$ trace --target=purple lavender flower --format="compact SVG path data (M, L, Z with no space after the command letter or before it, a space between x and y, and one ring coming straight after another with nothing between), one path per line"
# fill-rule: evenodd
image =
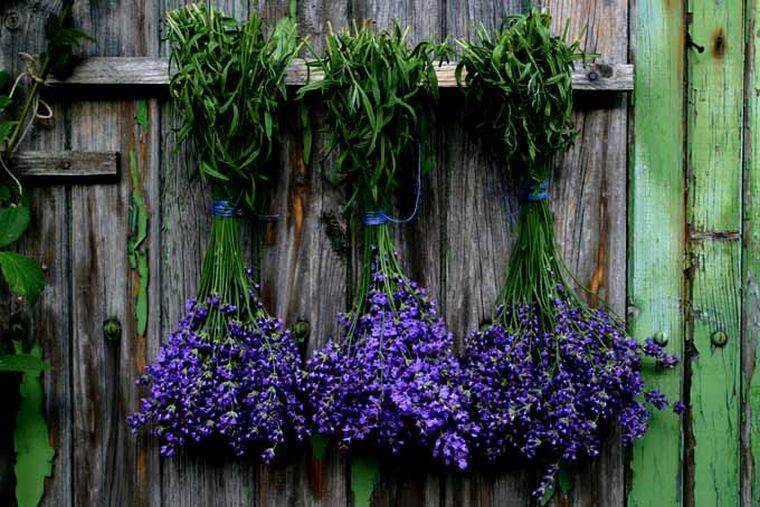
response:
M672 406L673 408L673 412L679 415L683 414L686 410L687 408L686 404L682 401L678 401L674 402Z
M659 358L666 357L661 348L653 342L642 345L626 336L622 325L604 311L590 309L560 295L553 299L551 326L541 318L542 312L532 305L502 308L496 323L466 339L462 365L465 370L466 390L471 393L473 405L473 422L480 430L472 443L473 450L489 462L509 457L517 457L537 463L544 471L533 493L540 498L552 483L559 461L575 461L600 454L604 429L614 424L620 427L625 445L644 435L649 415L641 400L644 385L640 370L640 355L648 348L647 354ZM669 402L659 391L648 391L644 398L656 408L663 409Z
M359 442L386 449L395 454L408 447L427 448L442 462L461 468L467 467L469 452L466 437L475 430L469 415L469 397L463 386L459 363L453 352L453 338L426 292L415 283L396 273L383 273L373 261L363 313L339 316L340 335L337 340L331 340L308 361L305 390L316 429L323 434L334 436L343 449Z
M272 461L275 448L290 437L300 442L307 433L301 394L302 386L301 360L295 340L279 320L260 312L250 319L245 319L235 304L223 302L216 295L206 299L207 307L189 299L185 307L187 312L170 335L138 383L148 387L148 395L140 401L140 410L128 417L130 428L135 433L145 426L161 442L160 453L167 457L173 456L178 448L203 442L223 441L239 456L255 448L264 462ZM226 333L213 339L204 326L212 317L226 322Z

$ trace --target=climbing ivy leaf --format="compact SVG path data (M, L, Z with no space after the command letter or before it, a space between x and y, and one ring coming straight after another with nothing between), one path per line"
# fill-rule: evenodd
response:
M10 206L8 207L0 208L0 247L6 246L18 240L29 225L30 217L29 207L23 206Z
M40 370L24 373L20 387L20 405L17 414L14 435L14 446L16 454L16 463L14 468L16 479L16 499L19 507L36 507L43 495L45 478L50 476L52 471L52 461L55 453L49 442L48 427L42 412L43 402L43 392L40 380ZM41 362L42 352L40 345L36 343L28 354ZM18 355L23 353L20 343L15 341L15 349Z
M12 292L20 296L26 297L32 305L35 302L44 287L45 281L44 274L40 266L30 258L14 252L8 252L4 251L0 253L0 269Z

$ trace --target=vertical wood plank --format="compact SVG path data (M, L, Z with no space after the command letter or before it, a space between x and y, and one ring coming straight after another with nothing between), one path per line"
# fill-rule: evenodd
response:
M660 332L668 341L667 350L672 353L683 354L683 276L680 268L683 264L684 184L683 178L684 106L683 84L684 14L681 3L658 0L639 0L636 7L635 78L633 134L634 142L629 180L629 249L628 258L629 330L638 341ZM649 431L644 439L633 446L628 504L634 506L680 505L683 482L681 459L683 454L681 421L670 412L652 413ZM646 387L660 389L672 399L681 398L681 367L665 374L650 370L645 370Z
M285 137L280 154L280 171L272 187L269 213L277 215L277 219L267 224L259 224L264 234L261 263L262 290L267 307L272 314L283 319L290 329L299 322L308 324L308 333L302 346L305 361L335 333L335 319L338 313L346 310L347 294L347 258L332 247L326 216L339 215L339 208L345 198L343 190L327 181L326 176L333 159L321 160L324 138L318 131L325 128L317 103L311 103L314 137L312 161L304 161L303 142L295 102L284 110L282 130ZM257 500L260 505L340 506L348 503L345 458L334 449L326 449L324 453L311 448L311 440L302 451L297 449L269 466L259 465L257 475ZM299 2L297 14L300 36L307 37L315 48L321 48L326 21L331 20L338 29L347 19L345 6L335 3L327 5ZM288 14L288 1L268 2L261 12L271 27L280 18Z
M28 325L30 342L37 341L42 345L44 358L51 366L43 374L44 413L49 429L51 443L55 448L52 476L46 480L42 505L71 505L71 416L68 399L71 376L70 355L69 312L70 308L67 241L68 215L68 193L66 188L34 188L27 185L24 190L31 198L31 224L22 239L16 246L20 251L41 263L46 269L46 287L36 304L30 308L26 305L14 308L14 317L19 317ZM14 79L24 68L18 52L37 53L45 48L43 28L47 15L60 9L60 2L52 0L39 2L34 7L26 2L7 2L0 6L0 20L16 19L19 23L6 23L0 33L0 67L8 71ZM63 106L52 104L56 120L49 122L37 122L21 145L21 149L63 149L65 141L63 122ZM0 450L0 503L12 503L14 478L13 465L15 458L12 441L15 408L5 404L15 402L15 396L7 396L3 401L2 410L8 410L10 427L0 429L9 446ZM18 392L18 377L10 374L11 381L1 388ZM4 321L2 327L9 323Z
M147 238L140 248L145 257L145 269L139 273L129 265L130 241L137 232L130 220L130 211L136 207L135 197L140 195L147 215L157 196L157 126L151 131L147 103L143 120L135 101L100 100L96 102L79 101L71 105L69 115L71 148L116 150L125 154L125 164L116 184L73 186L71 194L71 226L69 242L71 248L73 352L72 365L73 455L71 465L73 472L73 500L75 504L155 504L158 497L159 463L154 448L148 448L147 439L132 438L125 421L126 415L137 407L139 394L134 382L136 373L147 361L147 329L156 329L145 321L151 312L139 317L137 294L147 285L146 293L156 295L156 285L149 286L150 261ZM86 48L89 53L103 56L128 55L156 55L158 42L155 10L142 3L106 4L84 2L75 4L74 13L77 24L94 36L97 41ZM104 322L115 318L121 325L121 334L109 341L104 334Z
M444 292L441 303L449 327L460 339L478 329L494 312L496 298L503 284L508 256L514 236L510 216L514 206L506 207L507 196L512 195L502 156L465 128L461 96L457 94L441 109L440 122L442 130L442 164L436 168L443 180L442 199L445 219L442 255ZM451 474L446 477L444 504L448 506L505 505L529 505L532 475L524 470L499 468L492 470L478 470L463 474ZM479 21L489 28L498 27L504 15L518 13L526 7L521 1L493 2L469 0L464 2L446 1L445 6L445 25L447 34L456 38L471 37Z
M687 218L688 288L691 298L687 322L691 353L690 399L692 408L689 432L692 458L686 466L693 471L693 482L685 493L695 505L736 505L739 500L739 451L740 291L741 277L739 232L741 225L741 192L744 41L742 2L691 0L692 17L689 31L693 41L705 48L703 52L689 51L688 58L687 189Z
M627 97L624 93L603 95L575 93L576 124L579 134L575 143L556 164L552 195L557 237L564 260L575 277L595 296L599 295L619 316L625 313L626 269L627 110ZM545 0L540 3L551 12L554 33L561 33L567 24L571 38L584 34L582 46L586 51L599 54L599 60L608 63L626 63L628 58L628 3L623 1L603 2L560 0ZM617 432L605 440L600 457L574 466L571 490L565 499L558 493L557 503L568 501L577 505L621 505L625 497L623 458L624 453ZM588 303L599 304L592 296Z
M760 504L760 373L757 366L760 361L758 342L760 338L760 96L757 92L760 88L760 34L756 32L760 18L760 4L755 0L747 0L745 28L747 43L745 86L744 167L743 190L742 257L742 354L743 361L742 390L742 505L747 507Z
M162 157L160 162L161 192L161 341L171 332L182 314L185 300L195 296L206 242L209 236L211 196L201 183L193 147L187 144L178 146L175 129L181 120L169 100L161 105L161 126ZM224 448L217 454L184 451L169 459L162 459L161 478L161 504L194 506L253 505L256 501L256 464L251 460L239 460ZM227 15L246 20L249 13L249 2L242 0L219 0L208 4L218 7ZM186 5L184 1L167 0L160 3L160 20L164 21L167 11ZM160 56L169 56L168 41L160 46ZM244 235L247 242L250 235Z

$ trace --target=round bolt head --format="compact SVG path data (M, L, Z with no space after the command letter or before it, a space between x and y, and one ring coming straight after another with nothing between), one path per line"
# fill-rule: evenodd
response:
M122 329L121 324L117 318L111 317L104 322L103 327L104 338L110 341L119 340L121 337Z
M718 347L722 347L727 344L728 338L728 334L723 331L715 331L711 336L711 341L714 346Z
M669 340L667 336L667 334L662 331L658 331L653 337L654 342L659 345L661 346L665 346L667 345Z

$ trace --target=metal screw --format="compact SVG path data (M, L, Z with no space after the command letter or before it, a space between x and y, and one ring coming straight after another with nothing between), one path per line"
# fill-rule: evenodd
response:
M5 16L4 24L7 29L12 31L17 30L20 26L21 21L19 14L15 11L11 11Z
M599 74L594 70L591 70L587 75L589 81L593 82L597 80L599 78Z
M669 340L666 334L667 333L661 332L663 331L658 331L653 337L654 342L659 345L663 347L667 345Z
M721 347L725 346L728 340L728 336L725 332L721 331L716 331L711 336L711 341L713 345L717 347Z
M59 167L62 169L66 170L70 169L72 165L70 160L64 160L60 162Z
M104 338L109 341L115 341L121 338L122 331L122 327L120 321L115 317L111 317L104 321L103 328Z

